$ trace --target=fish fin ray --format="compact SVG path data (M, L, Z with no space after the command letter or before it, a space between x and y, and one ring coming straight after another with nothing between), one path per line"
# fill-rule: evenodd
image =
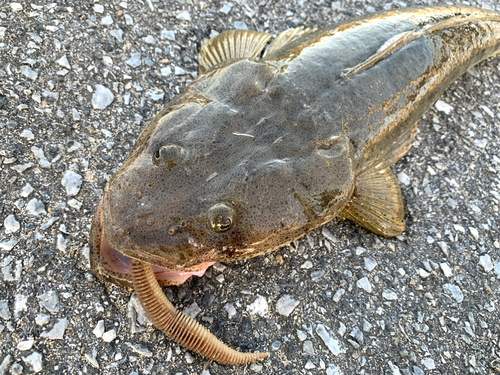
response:
M377 234L389 237L397 236L405 230L404 216L404 207L401 192L397 178L389 167L385 167L383 163L379 163L369 170L363 170L356 178L356 185L350 201L343 209L339 215L354 222L363 227Z
M411 129L404 134L394 143L386 157L385 165L389 166L393 165L407 153L411 146L416 136L417 132L418 123L415 123Z
M242 59L256 59L264 49L272 34L263 33L249 30L231 30L225 31L205 42L201 48L198 57L199 69L200 75L208 71L221 64Z
M302 27L298 27L296 28L291 28L284 31L279 34L270 44L266 50L263 57L266 58L274 54L278 51L283 47L302 36L308 34L317 30L317 29L306 28Z

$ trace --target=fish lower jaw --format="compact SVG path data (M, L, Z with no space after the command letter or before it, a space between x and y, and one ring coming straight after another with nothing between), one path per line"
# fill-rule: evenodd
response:
M94 219L91 240L91 249L95 260L92 265L93 271L97 276L122 285L131 285L131 281L130 258L111 247L105 235L103 228L102 201L101 201ZM156 278L162 286L183 284L190 276L203 276L207 268L216 262L205 262L191 267L190 266L188 271L180 271L152 265L152 268Z

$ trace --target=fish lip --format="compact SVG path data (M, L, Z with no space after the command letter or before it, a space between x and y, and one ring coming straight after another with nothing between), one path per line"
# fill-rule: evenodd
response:
M105 220L111 217L109 201L110 197L110 190L108 185L105 190L96 210L92 225L89 243L91 248L91 268L101 276L112 279L119 275L119 278L130 278L131 271L129 265L129 259L133 258L152 265L157 280L164 281L170 285L174 285L182 283L192 276L196 276L200 277L205 273L206 269L216 262L204 262L190 267L186 269L179 269L179 267L170 266L164 262L157 262L153 259L142 254L142 252L132 248L127 237L125 243L130 245L126 250L119 248L113 248L109 243L106 237L105 230Z

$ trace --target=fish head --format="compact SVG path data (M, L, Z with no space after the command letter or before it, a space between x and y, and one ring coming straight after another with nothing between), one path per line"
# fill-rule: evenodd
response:
M107 185L94 220L95 243L93 252L111 253L106 259L120 259L126 273L126 258L131 257L154 265L172 284L182 282L192 274L199 275L214 262L249 258L275 249L296 239L312 228L332 218L326 213L335 201L341 202L352 179L349 162L346 158L347 148L344 141L331 140L329 150L319 149L309 141L306 146L299 136L283 126L290 122L291 104L283 103L283 95L273 85L279 74L275 66L247 61L242 61L200 78L156 116L141 134L127 159ZM326 175L319 177L314 173L316 167L326 168ZM336 170L333 176L327 171ZM181 272L187 277L178 277Z

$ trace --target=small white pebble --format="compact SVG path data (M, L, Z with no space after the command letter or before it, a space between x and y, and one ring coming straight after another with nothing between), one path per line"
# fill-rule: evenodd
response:
M99 320L96 326L92 332L96 337L101 338L103 335L105 331L104 320Z
M17 232L20 228L20 223L18 222L13 214L12 214L10 215L9 215L5 218L4 223L5 233L8 234Z
M25 351L29 350L33 347L34 341L34 339L30 339L28 340L22 341L17 344L17 349L21 351Z
M185 10L177 15L176 18L180 20L187 21L191 21L191 16L189 12L190 11Z
M435 104L435 106L437 110L445 113L448 115L454 110L454 107L445 102L441 100L438 100Z
M372 291L372 286L367 277L363 277L357 281L357 286L362 289L369 293L373 292Z
M479 264L487 273L491 271L494 267L490 257L487 253L486 255L480 256Z
M419 268L418 271L420 277L424 279L428 278L430 275L430 273L425 270L421 268Z
M383 291L382 295L384 299L389 301L393 301L398 299L398 296L394 291L386 289L386 290Z
M104 342L109 342L113 341L116 337L116 330L114 329L110 329L112 330L107 331L102 334L102 338Z
M276 305L276 309L279 314L283 316L288 317L299 304L300 302L292 297L291 295L285 294L277 301Z
M253 303L252 303L247 306L247 310L250 314L251 315L258 315L262 317L266 315L268 312L268 304L266 298L260 295L259 294Z
M479 233L477 229L473 227L469 227L469 229L471 233L475 240L478 240L479 238Z
M440 262L440 267L444 275L449 278L453 276L452 270L449 265L445 262L441 263Z
M30 141L34 139L34 135L32 131L28 129L24 129L19 136L26 139Z

